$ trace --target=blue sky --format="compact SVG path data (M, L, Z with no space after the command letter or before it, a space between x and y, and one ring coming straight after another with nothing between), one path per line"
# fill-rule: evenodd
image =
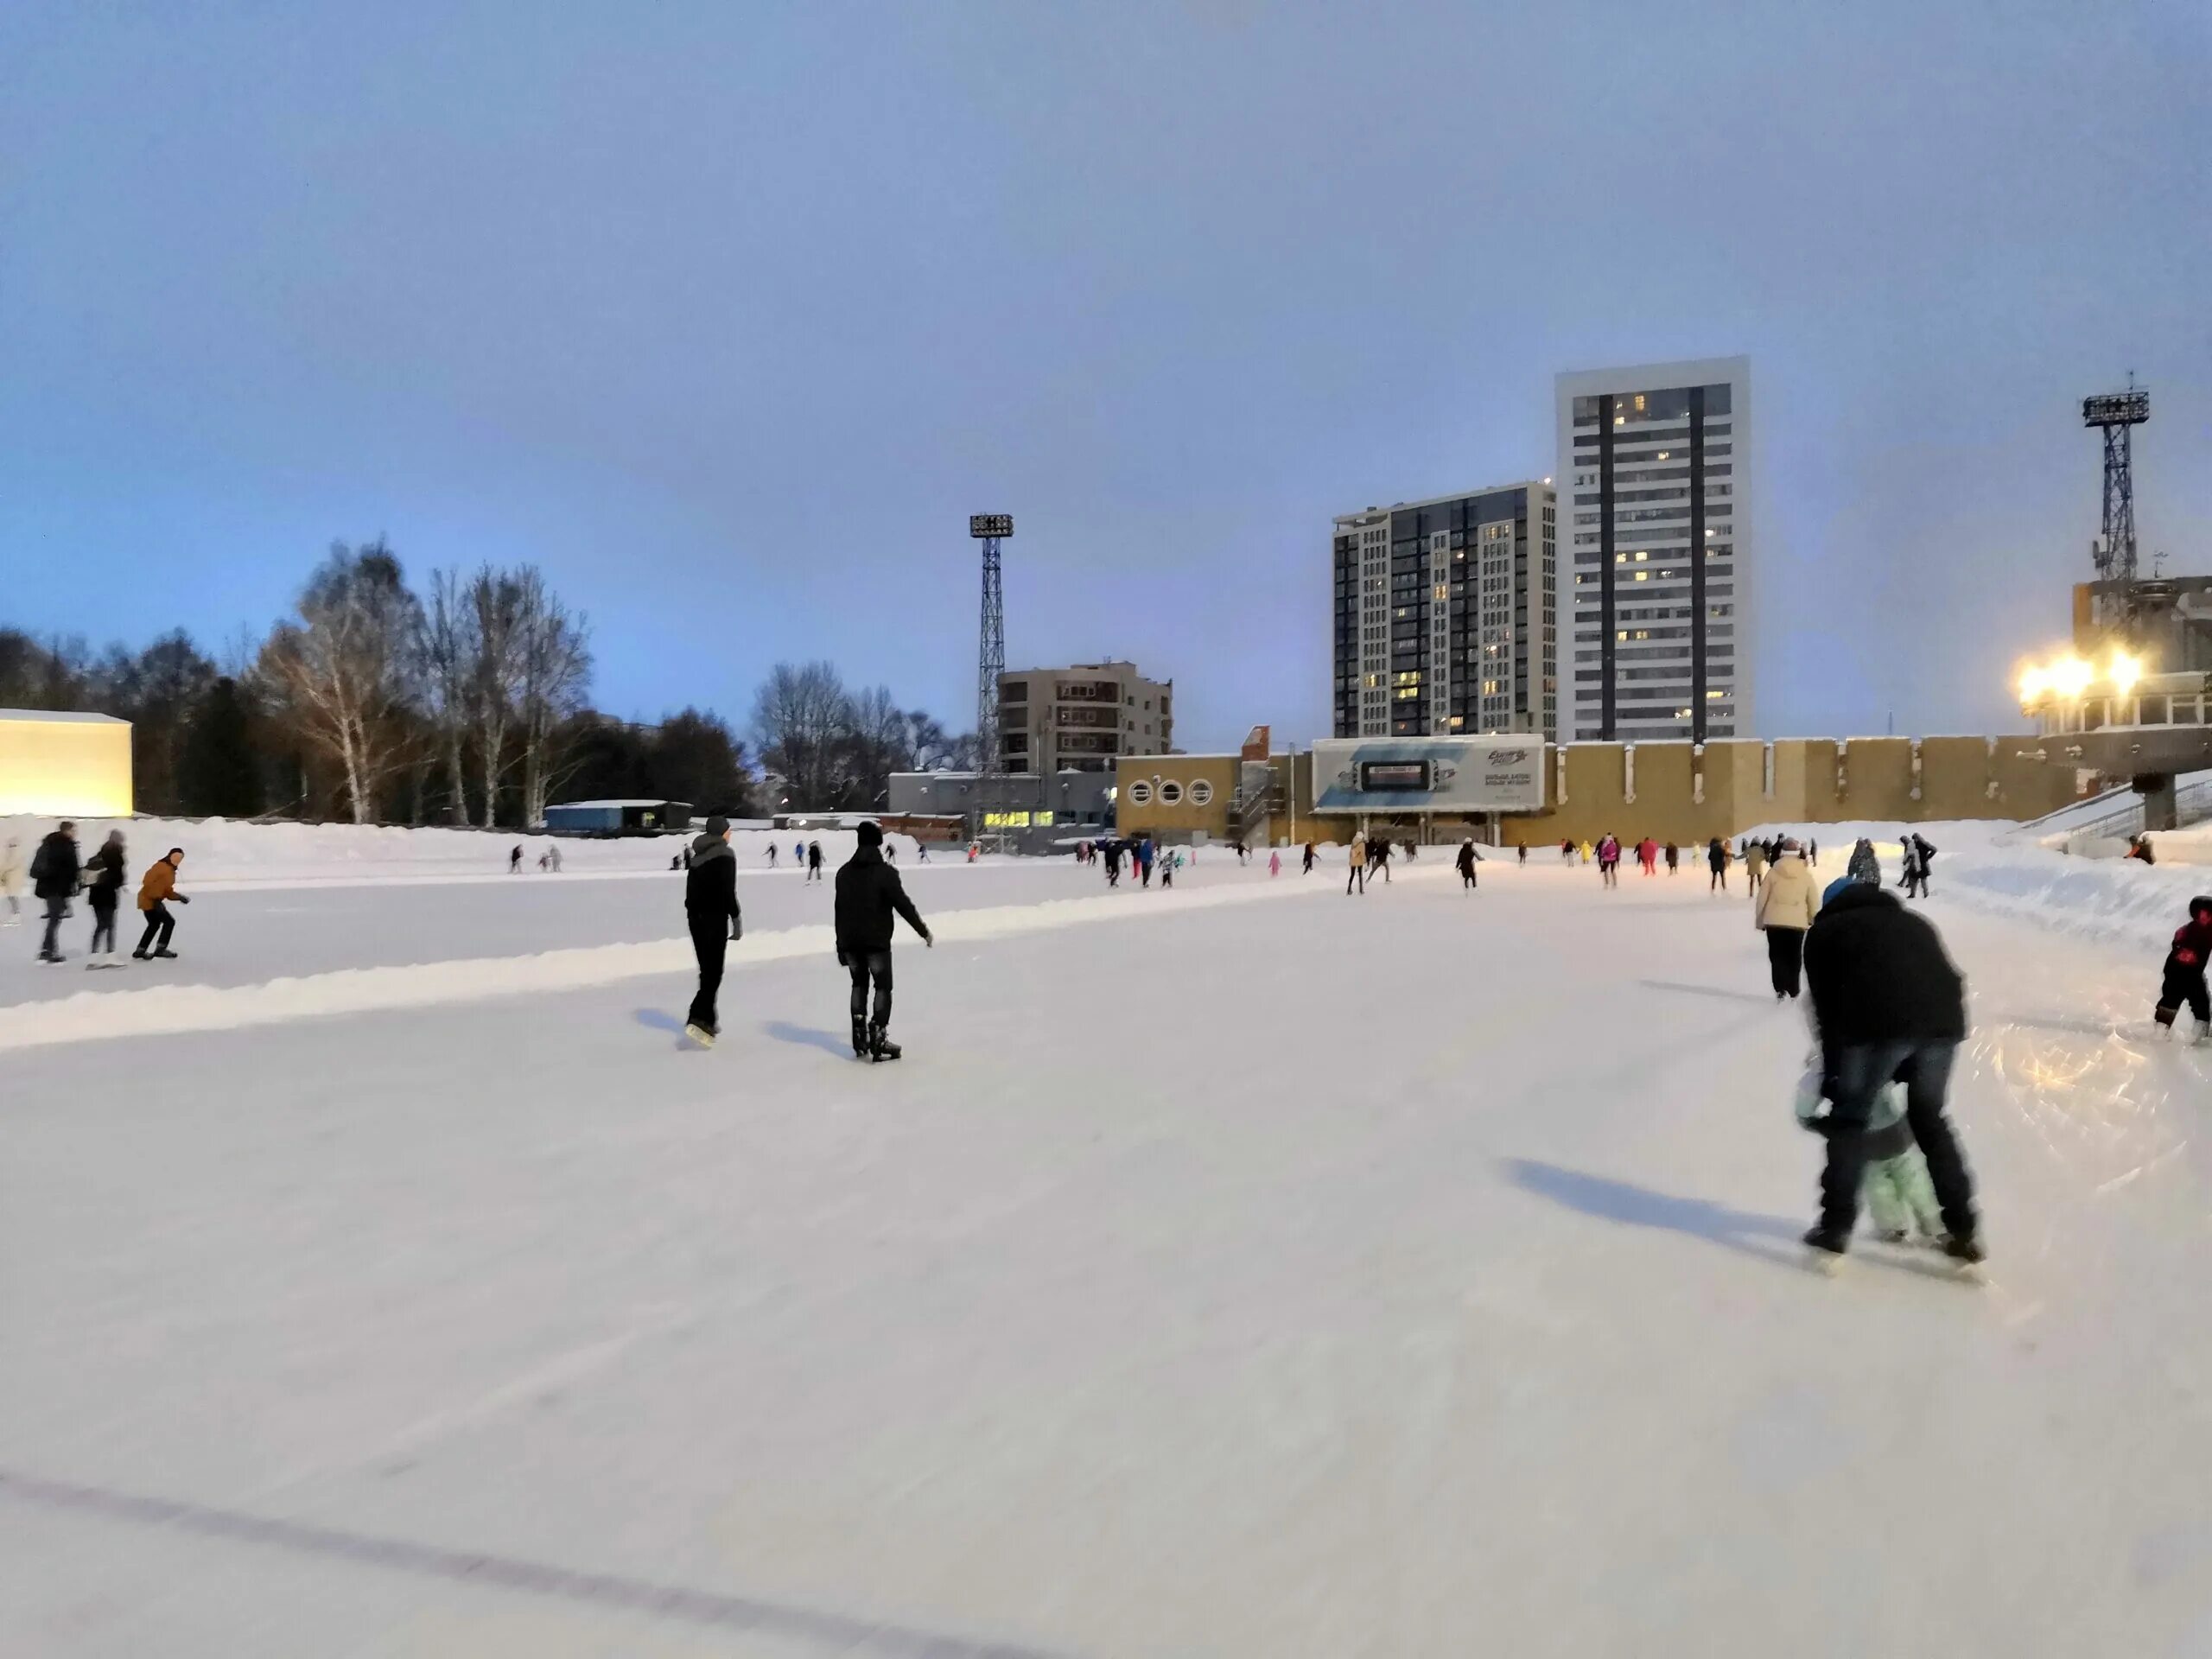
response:
M2077 400L2140 374L2155 410L2138 448L2143 537L2184 570L2212 570L2212 17L2202 3L1929 5L994 4L327 5L15 5L0 17L0 623L137 642L180 623L211 644L278 615L326 543L386 534L410 568L534 558L594 622L601 707L642 718L693 702L741 715L771 661L822 656L963 728L972 721L976 584L967 513L1011 511L1007 641L1014 665L1122 654L1178 681L1184 747L1233 744L1256 721L1301 741L1327 729L1327 520L1335 512L1553 471L1551 377L1560 369L1741 352L1751 355L1762 440L1758 664L1764 734L1994 728L2014 658L2060 638L2096 523L2100 455Z

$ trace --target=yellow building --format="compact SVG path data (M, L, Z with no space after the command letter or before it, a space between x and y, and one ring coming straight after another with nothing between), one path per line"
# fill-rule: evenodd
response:
M130 723L99 714L0 709L0 817L17 815L92 819L129 817L133 810Z

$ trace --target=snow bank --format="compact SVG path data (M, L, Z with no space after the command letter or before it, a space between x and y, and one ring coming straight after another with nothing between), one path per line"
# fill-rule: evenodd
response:
M439 880L505 878L511 849L522 846L525 876L537 877L537 859L557 844L566 878L662 872L694 833L599 840L504 831L313 823L140 818L79 821L79 844L86 852L103 843L111 828L123 830L134 877L173 846L187 851L185 887L338 886L397 880ZM801 832L740 828L730 838L743 868L766 867L768 846L776 844L787 861L796 843L819 840L828 859L839 862L851 855L855 839L850 830ZM13 836L29 848L55 827L52 818L0 817L0 842ZM915 856L911 836L888 836L903 862ZM933 857L958 859L961 851L946 847Z
M0 1052L76 1042L259 1027L308 1019L562 992L660 976L693 974L696 963L687 938L564 949L532 955L346 969L244 986L168 986L124 993L89 993L0 1009ZM945 912L931 925L940 944L968 944L1095 923L1175 916L1202 909L1332 893L1333 886L1271 882L1146 893L1127 891L1083 898ZM747 935L729 953L730 969L835 952L832 928L814 925ZM1402 879L1439 880L1449 868L1412 872Z
M2076 857L2037 842L2018 840L2018 826L2000 822L1968 821L1910 825L1939 849L1931 871L1937 897L2072 935L2105 939L2145 950L2163 950L2175 929L2187 918L2189 899L2212 888L2212 872L2179 861L2148 867L2138 861ZM1813 825L1771 824L1748 832L1758 836L1782 833L1819 839L1822 857L1821 876L1840 875L1853 842L1861 836L1872 841L1893 881L1900 853L1899 826L1885 822ZM2154 836L2154 847L2163 848L2171 837Z

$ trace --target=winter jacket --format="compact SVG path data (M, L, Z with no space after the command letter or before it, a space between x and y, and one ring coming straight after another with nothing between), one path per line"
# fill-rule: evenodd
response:
M1726 849L1719 840L1715 839L1708 842L1707 859L1710 868L1716 873L1723 871L1726 866L1729 855Z
M1747 846L1744 855L1744 860L1747 873L1755 879L1760 877L1768 865L1768 855L1763 843L1752 842Z
M1820 907L1812 873L1802 856L1785 854L1772 866L1760 888L1755 908L1755 925L1759 928L1809 929Z
M734 851L721 837L702 834L696 838L690 851L685 887L686 918L694 923L727 918L732 925L732 937L741 937L741 913L735 891L736 861Z
M2175 932L2163 970L2168 988L2184 987L2193 979L2205 975L2209 963L2212 963L2212 896L2198 896L2190 901L2191 919Z
M82 866L75 841L57 830L42 839L29 869L35 897L43 899L72 897L78 892Z
M1855 847L1847 865L1847 874L1853 881L1878 885L1881 880L1878 860L1870 843L1862 842Z
M12 895L20 891L24 874L23 858L19 845L10 842L0 847L0 895Z
M1471 874L1475 864L1481 860L1471 841L1462 844L1456 859L1457 868L1463 875Z
M137 900L137 908L142 912L148 912L175 896L176 868L165 855L148 869L142 881Z
M1931 925L1879 887L1854 884L1828 900L1808 932L1804 946L1805 974L1824 1048L1831 1057L1837 1049L1884 1042L1957 1042L1966 1036L1964 982Z
M1351 866L1355 868L1363 868L1367 861L1367 851L1363 842L1356 838L1350 845L1349 858Z
M892 943L894 915L903 916L915 932L928 940L931 933L905 890L897 871L886 862L875 847L861 846L837 873L834 906L836 946L840 958L889 950Z
M118 894L125 880L125 855L123 847L115 843L105 843L86 860L84 867L92 905L98 910L111 910L116 907Z

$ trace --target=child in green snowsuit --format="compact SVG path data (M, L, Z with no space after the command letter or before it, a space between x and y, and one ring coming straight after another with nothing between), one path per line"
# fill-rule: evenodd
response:
M1916 1230L1923 1242L1938 1243L1947 1236L1923 1156L1915 1141L1905 1116L1906 1099L1904 1087L1893 1082L1878 1090L1871 1106L1866 1135L1866 1162L1859 1194L1878 1236L1891 1243L1905 1243ZM1821 1132L1828 1104L1821 1095L1820 1074L1816 1066L1801 1084L1797 1104L1798 1117L1804 1126Z

